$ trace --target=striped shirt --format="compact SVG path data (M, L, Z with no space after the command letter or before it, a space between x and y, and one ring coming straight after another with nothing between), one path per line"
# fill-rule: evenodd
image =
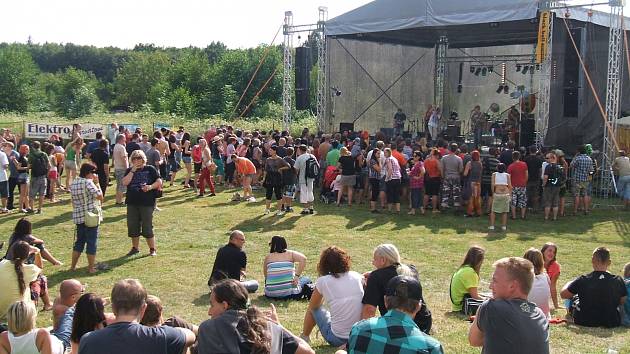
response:
M280 261L278 262L271 262L267 264L267 276L265 282L265 287L264 291L266 296L279 298L293 295L297 289L293 283L295 272L294 263L287 261Z

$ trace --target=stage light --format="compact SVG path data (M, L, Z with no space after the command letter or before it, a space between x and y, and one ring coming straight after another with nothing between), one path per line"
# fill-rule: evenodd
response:
M475 71L475 67L474 66L470 66L470 73L474 73Z
M485 67L482 69L482 76L486 76L487 74L488 69Z
M525 65L524 67L523 65L522 74L527 74L527 72L529 68L529 66Z
M522 65L518 64L516 66L516 72L520 72L521 70L521 66Z
M477 67L475 71L475 76L479 76L479 75L481 72L481 68L479 67Z
M458 84L457 88L457 92L460 93L462 93L463 88L462 84Z
M504 94L508 94L509 92L509 87L508 85L504 85Z
M500 94L504 89L504 85L499 85L498 89L496 91L497 94Z

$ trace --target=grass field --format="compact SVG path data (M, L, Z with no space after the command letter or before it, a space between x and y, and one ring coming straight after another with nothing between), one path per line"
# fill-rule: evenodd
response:
M149 292L162 298L166 316L177 314L197 324L206 319L209 301L206 283L217 248L226 243L228 230L239 229L245 232L249 275L262 282L262 262L271 236L278 234L287 237L290 247L305 253L308 259L306 274L316 279L316 262L320 250L327 245L336 245L346 248L352 256L354 270L361 272L371 270L371 250L380 243L393 242L400 249L405 262L415 264L420 272L426 299L434 315L433 336L441 340L447 353L474 353L480 350L468 346L466 337L469 324L459 315L451 314L448 292L450 275L456 269L468 247L477 243L488 249L482 271L482 290L487 290L492 261L505 256L522 255L529 246L540 247L547 241L555 241L559 247L558 259L562 266L561 284L582 273L590 272L590 253L597 246L605 245L611 249L613 262L611 271L619 273L624 262L630 261L630 213L608 209L597 210L588 216L568 217L554 223L545 223L538 214L525 221L510 222L508 233L486 234L486 218L467 219L447 214L436 216L398 216L368 213L364 205L351 208L317 205L317 214L301 217L295 213L280 217L263 215L263 201L248 204L228 201L232 191L221 191L216 197L198 199L178 186L167 188L159 204L163 211L155 213L155 227L158 243L158 257L147 257L146 244L141 244L141 256L124 257L130 246L126 233L125 208L113 207L113 187L108 191L105 206L105 219L100 229L98 260L109 264L110 270L92 276L86 273L84 256L76 273L68 271L74 230L68 196L64 195L59 203L46 205L43 215L28 216L34 225L34 234L46 240L48 248L65 264L56 268L47 263L44 270L49 280L52 294L57 294L60 281L73 277L87 284L87 290L107 297L113 283L122 278L139 278ZM630 353L630 329L587 329L569 325L553 325L551 329L551 345L553 353L604 353L610 347L622 353ZM275 302L283 324L296 334L300 333L306 302ZM14 213L0 217L0 234L6 240L21 214ZM325 345L322 339L312 335L313 344L318 353L332 353L333 349ZM38 323L45 326L51 323L49 312L40 313ZM252 303L267 308L268 302L264 297L254 295Z

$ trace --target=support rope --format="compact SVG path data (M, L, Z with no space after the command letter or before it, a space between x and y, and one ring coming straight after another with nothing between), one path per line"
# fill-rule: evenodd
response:
M591 78L585 65L582 57L577 46L574 38L571 32L566 18L563 18L563 21L568 34L575 51L588 83L599 109L606 128L616 149L619 150L619 145L610 122L608 122L608 117L606 112L602 104L595 88L592 82Z
M262 92L264 90L274 77L277 72L278 68L276 67L271 75L263 85L259 91L254 96L251 101L241 113L239 117L238 116L239 119L243 117L243 116L254 103Z

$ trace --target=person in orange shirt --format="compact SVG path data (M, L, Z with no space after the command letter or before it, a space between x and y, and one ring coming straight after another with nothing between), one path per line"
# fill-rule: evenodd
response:
M248 201L255 201L253 194L251 185L252 181L256 176L256 168L252 161L244 157L240 157L235 154L231 155L231 160L235 162L236 172L237 174L241 175L241 178L243 190L243 198Z

